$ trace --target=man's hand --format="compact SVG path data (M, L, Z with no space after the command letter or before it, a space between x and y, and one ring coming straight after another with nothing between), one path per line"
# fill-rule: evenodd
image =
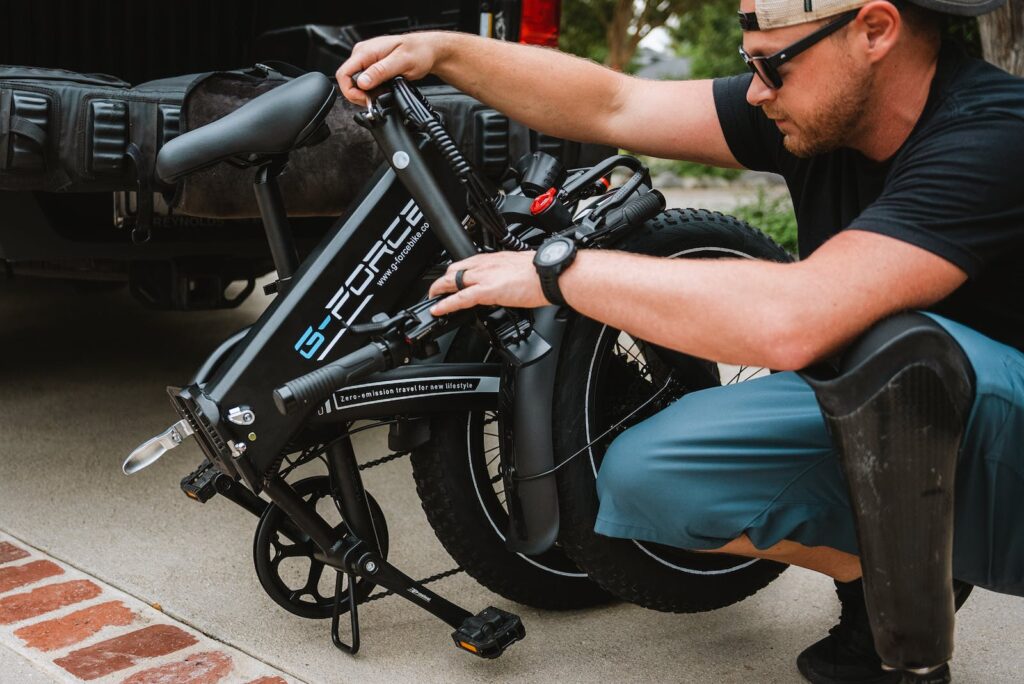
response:
M446 34L435 32L421 32L391 36L382 36L358 43L353 49L352 55L337 70L336 79L345 97L355 104L366 105L365 92L396 76L403 76L411 80L418 80L432 72L443 51ZM364 72L358 84L353 83L352 76L360 71Z
M432 315L439 316L477 305L495 305L519 308L533 308L548 305L541 288L540 281L532 261L535 252L504 252L479 254L450 265L445 274L430 286L429 297L452 293L431 308ZM464 271L462 278L463 289L456 288L456 273Z

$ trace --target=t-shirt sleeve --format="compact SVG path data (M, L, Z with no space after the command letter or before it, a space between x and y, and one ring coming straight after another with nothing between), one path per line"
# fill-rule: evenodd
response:
M750 105L745 98L754 74L744 74L735 76L715 79L713 83L713 93L720 124L731 152L738 162L748 169L778 173L784 172L781 166L786 153L783 147L781 133L772 121L766 117L760 108Z
M1024 158L1024 121L1016 117L998 113L977 113L949 120L923 135L898 154L881 195L854 220L848 228L884 234L925 249L944 258L959 267L971 278L977 277L986 265L1004 255L1007 245L1020 243L1024 237L1024 204L1021 200L1020 160Z

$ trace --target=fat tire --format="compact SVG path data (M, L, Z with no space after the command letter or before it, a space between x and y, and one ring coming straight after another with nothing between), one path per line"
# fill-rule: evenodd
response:
M552 610L580 609L608 603L614 599L594 583L571 562L557 546L538 557L529 559L506 548L504 540L496 531L495 525L504 530L504 520L494 521L482 509L469 465L469 431L482 416L462 412L438 415L431 419L431 440L413 451L411 459L416 487L425 514L438 539L452 558L473 578L488 589L512 601L537 608ZM458 334L447 357L452 360L480 361L488 349L475 334L468 331Z
M685 558L679 565L692 571L677 570L652 558L633 541L602 536L593 532L598 506L593 467L586 453L567 464L558 474L561 515L560 539L566 552L598 584L616 597L645 607L668 612L702 612L733 604L757 592L777 577L787 567L781 564L719 555L691 554L649 544L648 550L677 554L672 559ZM740 220L714 212L689 209L669 210L647 222L616 247L621 250L657 256L726 257L744 256L775 261L791 261L791 257L768 237ZM590 364L603 324L577 316L569 324L561 350L556 383L563 394L555 406L555 451L561 459L587 445L584 410ZM693 574L694 569L705 572L710 569L723 574ZM738 569L727 570L732 563Z

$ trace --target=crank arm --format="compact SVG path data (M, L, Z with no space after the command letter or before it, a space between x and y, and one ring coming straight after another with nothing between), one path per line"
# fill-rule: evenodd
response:
M166 452L179 446L185 439L195 433L186 419L182 419L163 432L140 445L123 462L122 469L125 474L131 475L147 467L162 457Z
M345 558L344 565L357 575L364 577L423 608L455 629L451 636L455 645L461 649L483 658L490 659L499 657L508 647L525 637L525 630L519 617L491 606L475 615L441 597L406 575L375 553L368 551L359 552L360 542L343 556L359 554L355 561ZM354 620L354 634L359 634Z
M365 545L358 541L342 540L333 548L329 554L315 553L313 557L338 570L365 578L423 608L451 626L458 628L466 618L472 617L471 613L439 596L392 565L375 553L366 549Z

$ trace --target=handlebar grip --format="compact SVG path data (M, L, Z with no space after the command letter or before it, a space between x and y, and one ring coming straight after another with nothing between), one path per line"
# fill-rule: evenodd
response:
M287 415L311 404L319 403L329 397L333 391L369 374L386 368L388 360L387 350L383 346L376 343L372 343L318 369L288 382L273 391L274 404L282 415Z
M620 207L609 212L605 222L607 226L616 227L639 224L655 216L664 210L666 203L664 196L656 189L651 191L630 200Z

